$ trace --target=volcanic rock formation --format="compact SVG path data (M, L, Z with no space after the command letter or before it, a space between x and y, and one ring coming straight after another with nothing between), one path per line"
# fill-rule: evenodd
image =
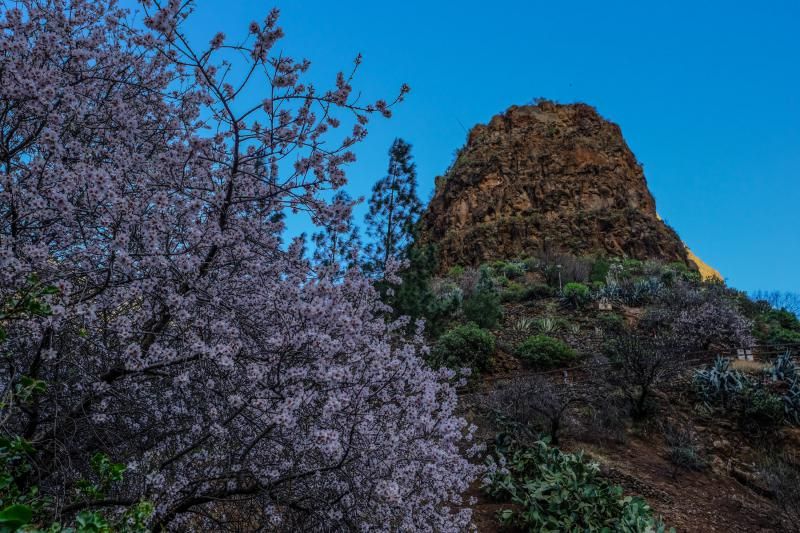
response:
M488 125L477 125L470 131L467 142L446 174L437 178L435 194L421 220L422 241L437 244L440 270L457 264L473 265L490 260L529 256L542 251L676 261L695 267L678 235L657 216L654 198L649 191L641 166L623 139L619 126L602 118L593 107L583 104L564 105L546 101L536 105L513 107L491 119Z

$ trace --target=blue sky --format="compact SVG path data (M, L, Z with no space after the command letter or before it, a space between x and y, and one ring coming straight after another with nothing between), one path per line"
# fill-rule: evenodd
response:
M429 197L435 175L442 173L465 138L465 130L514 104L525 104L540 95L561 102L581 101L594 105L603 116L617 123L643 167L660 213L703 260L720 270L732 286L745 290L772 289L800 291L797 265L800 261L800 132L800 1L615 2L611 1L364 2L197 0L197 11L190 21L192 37L205 44L217 30L232 36L245 31L249 20L260 20L272 5L279 7L286 37L279 45L287 54L311 59L314 80L330 81L337 70L347 68L358 51L365 59L355 86L371 98L392 96L403 81L413 90L391 120L373 120L369 138L357 150L358 162L349 168L350 193L367 196L372 182L386 170L386 152L394 136L413 143L423 200Z

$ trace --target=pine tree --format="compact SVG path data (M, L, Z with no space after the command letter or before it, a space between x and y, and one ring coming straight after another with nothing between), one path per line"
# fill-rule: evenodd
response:
M369 203L369 211L366 217L367 234L374 240L367 248L368 259L367 269L377 274L383 273L390 258L400 259L404 257L405 251L413 240L413 229L422 208L416 190L416 168L411 155L411 145L401 139L395 139L389 151L389 165L387 175L375 183Z
M314 245L313 258L316 265L334 269L333 276L339 277L357 262L361 243L358 227L354 226L351 211L354 203L349 194L343 191L338 191L332 200L332 204L342 212L341 218L324 226L322 230L312 235L312 241Z

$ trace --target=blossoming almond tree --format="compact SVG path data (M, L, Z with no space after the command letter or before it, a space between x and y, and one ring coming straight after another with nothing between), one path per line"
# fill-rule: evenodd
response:
M351 147L364 137L369 114L390 115L391 103L361 104L351 90L352 75L339 74L333 89L323 91L301 81L310 64L272 52L281 34L275 10L261 23L251 22L246 38L232 41L219 33L202 51L192 47L181 28L192 9L185 1L141 2L146 29L111 0L22 0L0 1L0 301L14 300L34 276L59 290L45 297L53 313L7 322L0 379L4 436L18 435L31 445L34 471L16 482L37 485L49 499L44 511L64 520L82 509L120 510L144 498L156 504L151 526L156 530L217 529L338 530L459 530L470 522L459 498L477 471L463 455L471 430L454 413L456 398L447 373L430 371L421 361L422 340L400 337L401 324L383 322L384 311L370 283L354 270L337 280L315 274L298 241L282 246L283 211L305 212L320 225L334 225L349 213L324 199L346 182L342 166L354 160ZM123 482L108 498L74 497L74 484L91 475L88 458L97 450L128 466ZM22 379L42 380L48 386L31 404L13 401Z

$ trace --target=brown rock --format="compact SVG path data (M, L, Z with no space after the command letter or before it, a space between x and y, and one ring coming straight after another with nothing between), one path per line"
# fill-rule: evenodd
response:
M683 262L690 265L685 247L676 233L658 218L654 200L648 189L642 168L625 142L618 126L600 117L594 108L584 104L565 105L543 102L533 106L512 107L494 118L486 125L477 125L470 132L467 143L446 175L438 178L435 194L422 219L422 241L437 243L442 271L456 264L473 265L490 260L527 256L545 251L587 255L592 254Z

